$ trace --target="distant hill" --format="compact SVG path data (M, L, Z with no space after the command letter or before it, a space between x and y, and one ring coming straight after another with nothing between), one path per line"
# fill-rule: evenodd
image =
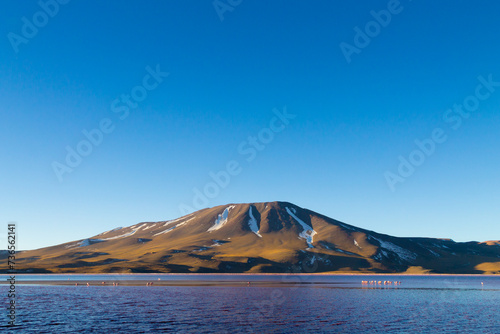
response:
M16 263L17 272L36 273L119 273L142 272L186 273L293 273L332 272L379 273L444 273L467 274L500 274L500 241L458 243L447 239L393 237L349 225L287 202L266 202L268 203L234 204L204 209L174 220L141 223L128 227L114 229L89 238L50 247L18 253ZM7 272L6 253L1 253L0 272Z

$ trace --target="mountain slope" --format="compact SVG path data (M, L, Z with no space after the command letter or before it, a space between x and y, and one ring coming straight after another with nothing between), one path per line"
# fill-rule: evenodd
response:
M343 223L287 202L266 202L268 203L234 204L204 209L174 220L157 222L147 222L105 232L90 238L36 250L22 252L17 255L16 269L21 272L222 272L240 273L281 272L404 272L419 273L423 272L444 273L500 273L500 245L498 241L457 243L451 240L424 238L399 238L377 233ZM0 270L6 272L6 261L3 257Z

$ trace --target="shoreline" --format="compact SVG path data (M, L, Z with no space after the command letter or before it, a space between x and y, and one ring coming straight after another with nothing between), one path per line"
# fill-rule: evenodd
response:
M46 286L62 286L85 287L109 287L132 286L147 286L151 287L180 286L208 286L231 287L274 287L278 286L283 287L310 286L320 285L337 286L347 284L344 282L292 282L270 281L251 281L250 283L247 281L220 281L184 280L155 281L145 280L122 280L118 279L107 281L103 284L100 280L50 280L16 281L16 284L21 285ZM8 284L1 282L0 286Z
M439 273L420 273L422 274L414 273L348 273L327 272L323 273L0 273L0 276L4 275L7 276L11 275L20 276L52 276L56 275L61 276L69 276L98 275L102 276L106 275L115 276L151 276L155 275L172 276L286 276L362 276L459 276L496 277L500 277L500 274L461 274Z

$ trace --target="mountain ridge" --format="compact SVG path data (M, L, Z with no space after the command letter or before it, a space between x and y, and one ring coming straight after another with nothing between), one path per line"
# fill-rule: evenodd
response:
M16 259L16 268L19 273L115 273L140 272L191 273L264 273L299 272L408 273L500 274L500 241L472 242L456 242L452 240L423 237L396 237L353 226L288 202L275 201L254 203L230 204L203 209L176 219L154 222L144 222L103 232L92 237L34 250L19 252ZM1 255L0 272L7 271L6 257Z

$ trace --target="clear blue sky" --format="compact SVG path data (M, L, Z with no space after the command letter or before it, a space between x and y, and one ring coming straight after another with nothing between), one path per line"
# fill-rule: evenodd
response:
M228 185L217 190L206 206L245 202L288 201L357 226L397 236L447 237L459 241L500 239L500 135L500 86L479 87L478 76L500 82L500 31L498 27L498 1L469 2L401 1L399 5L390 1L232 1L236 6L214 8L213 1L72 1L47 8L52 15L44 14L38 2L5 1L0 16L0 222L18 222L19 248L31 249L88 237L115 227L179 217L182 204L193 207L194 188L202 190L211 180L209 173L224 170L229 161L236 161L240 173L232 175ZM436 128L446 137L403 182L387 183L387 171L398 176L399 157L421 159L415 140L429 139ZM86 149L84 132L99 128L103 120L112 128L71 173L56 174L53 163L66 164L67 147ZM274 119L273 109L295 115L281 132L265 130L272 123L281 129L283 124ZM372 13L392 9L390 22L376 25ZM145 93L147 97L130 107L120 99L125 95ZM260 135L267 141L262 151L253 148L247 137ZM446 110L470 102L468 119ZM147 72L152 71L169 72L159 85ZM340 44L357 47L346 59ZM356 33L370 28L370 44ZM145 76L148 87L158 86L148 91L141 87ZM35 20L37 32L28 28Z

